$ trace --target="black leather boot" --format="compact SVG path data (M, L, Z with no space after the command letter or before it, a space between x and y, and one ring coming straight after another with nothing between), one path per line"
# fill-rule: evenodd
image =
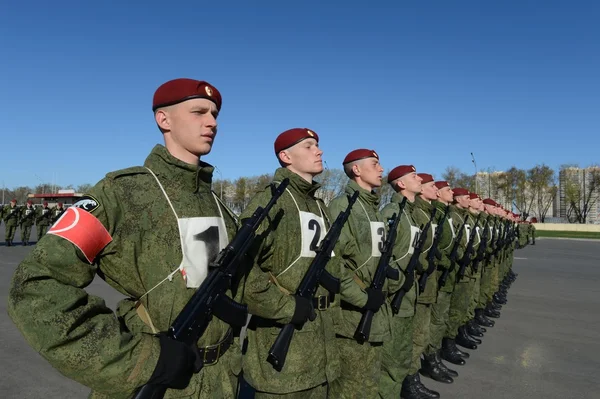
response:
M426 387L425 386L420 380L419 374L417 372L416 376L417 384L417 388L425 398L434 399L440 398L440 394L437 392L430 389Z
M466 359L470 358L470 354L467 352L462 350L456 346L456 342L454 339L453 344L454 348L456 353L464 359Z
M502 305L492 300L492 301L487 304L492 307L495 310L500 311L502 309Z
M474 320L470 320L466 325L468 334L474 337L480 337L480 338L484 336L483 331L481 331L479 326Z
M486 317L499 318L501 314L497 311L488 306L488 307L485 308L484 313L484 314Z
M439 349L434 355L435 356L435 360L441 370L446 374L451 377L458 377L459 373L454 370L448 368L442 361L440 351Z
M500 290L493 295L493 300L502 305L503 305L507 303L507 294Z
M442 344L442 348L440 352L441 357L445 360L453 364L458 365L463 365L466 363L462 356L458 352L454 340L449 338L443 338Z
M424 354L421 360L421 366L420 373L424 376L431 378L436 381L444 383L452 383L453 379L448 375L442 371L436 361L435 354L426 355Z
M483 310L484 309L476 309L475 312L475 322L481 326L488 327L493 327L495 323L495 322L485 317Z
M482 342L481 340L469 334L468 329L468 323L463 326L464 331L467 335L468 338L476 344L481 344Z
M462 325L458 330L458 334L455 340L456 344L457 344L464 347L468 349L477 349L477 345L471 338L465 330L465 329Z
M401 393L401 397L405 399L425 399L429 397L423 394L419 388L417 378L418 374L414 375L408 375L402 383Z

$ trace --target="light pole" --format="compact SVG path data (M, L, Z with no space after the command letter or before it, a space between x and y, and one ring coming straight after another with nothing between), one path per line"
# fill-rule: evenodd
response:
M223 179L222 174L218 167L215 166L215 171L219 174L220 178L220 197L222 201L223 199Z
M472 162L474 164L475 170L475 190L478 194L478 181L477 176L478 172L475 158L473 152L471 152Z

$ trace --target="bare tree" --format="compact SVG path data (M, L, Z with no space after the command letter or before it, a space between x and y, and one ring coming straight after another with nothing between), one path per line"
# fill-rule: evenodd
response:
M322 185L315 195L323 200L328 205L331 200L342 193L349 180L342 169L326 169L315 179Z
M600 167L596 166L593 166L583 169L572 167L562 167L560 172L562 176L561 182L564 186L564 197L568 207L567 214L569 221L585 224L592 208L598 200L600 189Z
M555 171L543 163L534 167L527 171L527 180L533 203L533 209L538 217L540 222L544 222L547 213L556 195L557 190L556 181L556 175ZM527 217L525 214L525 220Z
M453 166L449 166L442 175L442 179L448 182L450 186L454 188L459 187L464 188L470 191L475 191L476 187L475 180L476 182L475 176L466 174L461 171L457 167Z
M76 192L81 193L86 193L90 191L90 190L93 186L92 184L84 183L86 184L82 184L77 187Z

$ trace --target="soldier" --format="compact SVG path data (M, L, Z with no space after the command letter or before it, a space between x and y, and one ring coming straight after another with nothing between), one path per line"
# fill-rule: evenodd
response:
M439 258L437 262L437 271L431 276L438 284L438 289L436 302L431 307L430 339L424 355L423 368L421 372L435 380L446 383L454 382L452 377L457 377L459 373L448 368L441 360L441 352L443 338L448 327L449 312L456 271L456 267L452 265L450 258L454 246L455 230L453 224L451 204L453 200L453 192L446 180L434 182L435 190L425 185L422 195L423 199L431 199L431 204L437 208L437 215L438 225L436 229L436 234L441 233L437 247ZM442 276L446 275L445 279L442 283Z
M339 303L333 301L333 296L322 287L318 288L314 299L308 300L294 295L316 254L315 249L326 234L330 219L325 204L314 195L321 185L312 179L323 171L322 151L319 147L319 136L314 131L304 128L294 128L280 134L274 142L275 153L281 166L275 171L274 180L275 185L287 178L290 184L258 232L260 237L248 255L253 265L247 277L243 292L243 302L247 304L252 317L248 327L248 344L243 360L244 379L256 390L256 398L326 398L329 383L339 376L339 358L335 347L334 316L339 310ZM269 351L280 331L282 326L291 323L300 329L294 333L283 368L279 372L267 362ZM265 189L254 197L240 219L251 216L251 211L259 206L264 207L271 197L270 190ZM339 275L339 262L333 259L326 266L333 273Z
M454 291L452 295L449 317L450 326L447 332L449 338L454 338L455 343L469 349L477 349L478 342L473 339L468 333L464 325L469 321L468 312L473 296L473 288L474 280L470 266L471 261L474 254L467 254L466 252L469 247L469 242L473 239L472 247L475 248L478 243L478 236L473 231L475 221L470 215L468 210L469 206L469 191L463 188L453 188L453 192L456 212L453 217L457 220L456 226L465 229L463 236L465 237L463 254L457 265L459 269L457 273ZM444 359L459 365L462 362L452 362L456 357L451 358L444 356ZM454 351L462 357L468 358L468 354L463 356L461 351Z
M437 300L437 286L436 273L432 273L426 280L425 290L418 295L414 318L413 343L413 349L411 365L408 375L414 375L424 366L428 369L433 367L435 359L428 355L422 362L421 358L429 344L431 316L431 307ZM437 224L437 220L431 217L434 209L431 200L436 197L437 188L435 187L433 177L425 173L419 174L422 185L421 195L416 196L412 216L417 225L421 226L421 230L425 230L426 226L430 224L426 234L425 241L419 257L419 265L418 274L420 279L430 266L426 255L432 248L434 235ZM425 388L429 397L438 398L440 393ZM446 382L450 382L446 374L440 374L440 381L444 375Z
M52 216L52 211L48 206L48 202L44 201L42 207L37 209L36 222L37 238L37 242L45 235L49 225L50 225L50 221Z
M50 224L54 224L62 215L65 211L65 209L62 202L58 202L57 206L52 210L52 215L51 219Z
M405 280L413 280L403 297L398 313L392 317L392 339L383 342L382 370L379 388L379 398L396 398L400 395L406 399L421 398L426 388L421 384L418 373L409 374L412 358L413 319L415 312L417 293L416 271L407 269L415 250L415 244L420 231L412 216L415 198L421 191L421 178L416 174L416 170L413 165L400 165L390 171L387 180L395 192L390 203L383 208L382 215L385 219L390 219L400 211L400 205L406 197L405 206L398 226L396 241L393 248L394 266L400 269L404 278L399 281L400 285L405 285ZM396 294L393 289L388 298L393 298Z
M336 257L340 257L343 265L341 291L341 319L336 327L336 344L340 352L341 376L331 383L329 395L333 398L375 398L378 394L383 343L391 338L391 318L389 305L386 301L387 281L382 292L370 287L381 256L381 248L385 240L386 226L379 210L380 197L374 190L381 186L383 170L377 152L367 149L359 149L348 153L343 162L343 168L350 180L343 194L333 200L329 205L330 213L334 218L348 206L348 197L358 190L359 196L343 229L335 251ZM363 313L366 309L375 312L368 342L359 343L354 336Z
M17 205L17 199L12 199L10 204L4 207L3 218L5 225L5 234L6 246L12 246L15 233L17 228L21 213L20 209Z
M32 205L32 201L27 201L25 208L21 210L20 226L21 228L21 238L23 246L27 246L29 244L29 240L31 235L31 230L34 223L35 217L35 210Z
M227 243L237 229L234 217L211 190L213 167L199 159L211 151L217 131L217 118L222 104L220 92L207 82L188 79L177 79L165 83L156 90L153 100L154 119L164 138L165 146L156 145L142 167L132 167L107 174L82 200L67 209L60 221L52 227L17 268L12 280L8 302L8 313L30 344L64 375L92 388L91 398L130 398L142 386L149 383L168 387L164 398L234 398L235 380L230 370L236 353L230 349L235 334L231 327L214 317L195 346L174 340L164 333L207 275L208 264ZM119 303L115 315L101 299L84 291L97 275L128 298Z

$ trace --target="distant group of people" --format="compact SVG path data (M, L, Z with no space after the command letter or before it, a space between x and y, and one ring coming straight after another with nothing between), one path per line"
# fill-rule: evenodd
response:
M21 231L21 241L23 246L30 245L30 240L32 228L35 224L37 232L37 241L41 239L53 223L58 220L65 210L63 203L59 202L55 207L50 208L45 200L41 206L34 207L33 202L28 200L24 206L18 205L17 200L13 199L10 203L0 208L0 222L4 220L5 226L5 238L6 246L15 246L13 241L18 227Z

